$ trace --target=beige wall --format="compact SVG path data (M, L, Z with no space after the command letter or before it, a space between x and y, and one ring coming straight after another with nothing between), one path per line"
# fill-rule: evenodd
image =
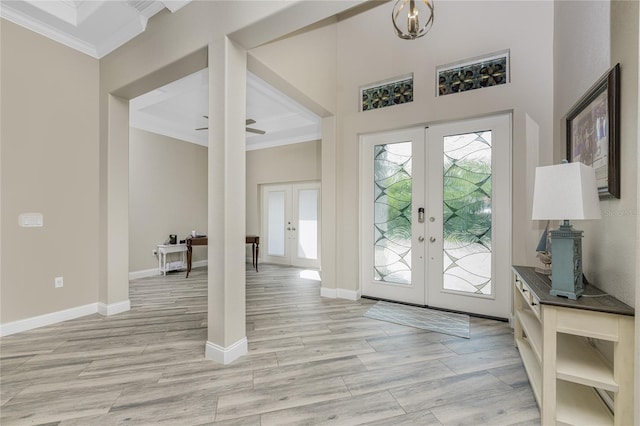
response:
M158 268L157 258L150 251L167 239L170 234L175 234L182 240L194 230L200 233L207 233L207 148L202 146L134 128L130 129L129 146L129 272ZM206 247L194 247L194 261L206 259Z
M585 1L581 2L556 2L556 61L554 102L556 130L554 140L557 154L556 162L565 157L566 140L564 122L567 111L609 68L617 63L621 63L621 131L620 135L621 167L621 199L601 200L602 220L578 222L574 226L584 231L583 248L583 265L586 277L597 285L631 306L635 305L636 261L636 242L633 237L636 233L637 183L638 165L637 161L638 59L638 2L616 1L611 3Z
M0 292L2 324L97 302L98 286L98 87L99 69L97 60L1 19L0 32L2 63L2 118L1 129L2 263ZM44 228L18 228L18 215L26 212L41 212L44 218ZM53 279L58 276L64 277L64 287L55 290Z
M247 223L246 228L248 234L260 235L261 231L260 207L261 185L275 183L282 183L308 181L319 181L321 177L321 141L316 141L250 151L246 153L247 174L246 183L246 198L247 214L246 219Z

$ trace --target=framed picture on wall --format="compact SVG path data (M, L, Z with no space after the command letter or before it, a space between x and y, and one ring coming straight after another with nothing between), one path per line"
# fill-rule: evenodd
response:
M572 162L578 161L595 168L598 191L601 199L613 197L620 198L620 149L619 145L620 121L620 63L616 65L603 75L569 111L566 118L567 152L567 161Z

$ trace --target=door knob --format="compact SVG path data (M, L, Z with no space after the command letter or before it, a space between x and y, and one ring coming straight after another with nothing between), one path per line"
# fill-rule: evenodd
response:
M290 226L289 228L288 226L287 230L291 230Z
M433 243L437 240L436 239L435 237L430 237L430 242Z
M292 231L295 231L297 229L294 227L293 226Z
M424 237L423 236L419 236L418 238L419 242L423 242L424 241Z

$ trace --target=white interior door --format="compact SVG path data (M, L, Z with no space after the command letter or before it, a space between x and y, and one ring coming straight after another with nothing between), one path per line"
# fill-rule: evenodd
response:
M503 318L508 318L510 310L511 214L511 115L506 114L484 118L432 126L427 131L429 171L428 175L429 211L428 230L428 305L436 307Z
M263 186L262 196L263 224L263 233L266 242L261 250L264 262L320 269L320 184L316 182L301 183Z
M510 182L511 134L511 115L504 115L432 126L428 129L416 128L364 136L361 143L361 293L366 296L503 318L507 318L510 310L510 277L511 186Z
M361 227L360 231L361 247L361 287L363 295L372 297L421 305L425 304L424 254L424 221L420 222L416 205L424 205L424 167L415 167L416 161L424 164L425 128L409 129L364 136L361 143Z

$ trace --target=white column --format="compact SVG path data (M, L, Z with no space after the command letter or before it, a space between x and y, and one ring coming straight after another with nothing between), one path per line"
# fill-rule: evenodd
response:
M104 159L101 165L106 173L101 173L107 185L101 187L102 196L101 209L105 214L101 222L101 237L105 237L106 247L101 247L101 251L104 255L100 282L98 312L103 315L111 315L130 310L129 291L129 197L129 101L112 95L108 95L107 105L108 109L107 138L106 150L101 150L101 155Z
M335 116L322 118L322 149L321 174L322 178L321 193L321 246L322 278L321 297L337 298L336 255L336 219L336 123Z
M210 43L208 52L209 78L208 219L208 334L205 357L227 365L247 352L245 305L245 206L246 181L245 132L246 98L246 51L226 37Z

